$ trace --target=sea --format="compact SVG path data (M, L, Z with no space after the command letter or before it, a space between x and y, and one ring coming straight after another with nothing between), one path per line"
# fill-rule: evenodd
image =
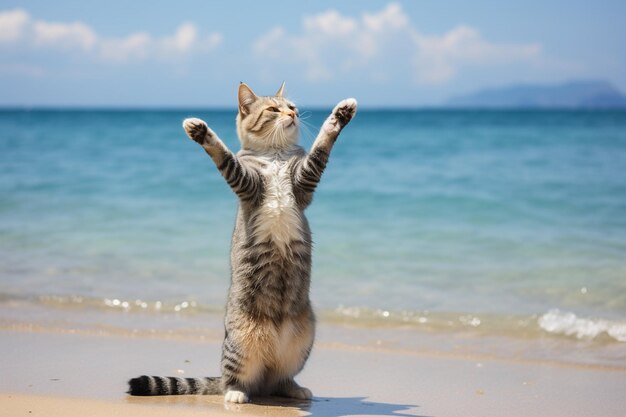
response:
M557 360L566 356L576 363L626 368L626 111L367 109L360 111L338 139L307 215L313 232L314 246L311 297L320 322L343 326L455 339L455 350L468 339L476 347L486 340L531 344L538 360ZM229 248L238 201L203 150L185 136L180 123L188 116L203 118L233 151L240 149L235 127L236 109L109 109L80 110L62 109L0 110L0 327L123 329L132 332L202 332L203 323L220 322L229 285ZM308 150L330 109L302 109L301 144Z

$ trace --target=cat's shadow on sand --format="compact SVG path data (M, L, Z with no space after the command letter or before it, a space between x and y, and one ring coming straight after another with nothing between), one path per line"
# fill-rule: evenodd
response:
M203 396L199 395L183 395L175 396L139 397L127 396L127 402L141 404L160 404L170 406L179 405L208 408L214 411L216 415L222 415L230 411L239 416L262 416L275 414L283 417L290 416L300 416L303 412L314 417L365 416L425 417L415 410L420 406L413 404L398 404L370 401L365 397L315 397L310 401L295 400L279 397L255 397L252 403L244 404L238 404L224 403L224 397L216 395Z
M399 404L369 401L364 397L315 397L310 401L303 401L293 400L276 397L254 399L254 404L258 405L292 407L308 413L314 417L355 416L388 416L411 417L427 417L416 413L417 404Z

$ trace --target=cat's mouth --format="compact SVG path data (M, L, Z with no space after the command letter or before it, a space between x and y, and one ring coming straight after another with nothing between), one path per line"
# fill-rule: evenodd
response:
M295 127L296 127L296 119L289 117L291 118L286 119L283 121L282 122L282 127L286 129L288 128Z

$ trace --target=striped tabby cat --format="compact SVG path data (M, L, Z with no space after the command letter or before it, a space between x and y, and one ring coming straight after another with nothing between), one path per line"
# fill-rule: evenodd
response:
M227 301L221 363L222 376L210 378L184 378L143 376L129 380L130 395L225 394L225 402L244 403L253 395L277 395L306 400L311 399L311 391L298 385L294 380L308 358L314 339L315 320L309 298L311 263L311 234L304 211L311 202L316 188L338 135L356 113L356 99L345 99L338 104L324 123L308 155L298 144L299 128L299 114L294 104L283 96L284 83L274 96L259 97L243 82L238 91L239 111L236 121L241 150L234 155L203 120L192 118L184 120L183 126L188 136L202 146L239 199L239 205L231 248L231 285Z

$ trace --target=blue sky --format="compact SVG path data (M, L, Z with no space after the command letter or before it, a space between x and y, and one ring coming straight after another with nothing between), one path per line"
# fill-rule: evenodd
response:
M195 1L161 2L137 1L0 1L0 106L126 106L185 107L234 106L238 81L247 81L258 94L272 94L284 79L287 83L287 95L302 105L328 106L345 97L354 96L366 107L437 105L453 95L511 83L549 83L580 79L605 79L626 92L626 53L622 42L626 37L626 2L622 1L490 1L323 1L221 2Z

